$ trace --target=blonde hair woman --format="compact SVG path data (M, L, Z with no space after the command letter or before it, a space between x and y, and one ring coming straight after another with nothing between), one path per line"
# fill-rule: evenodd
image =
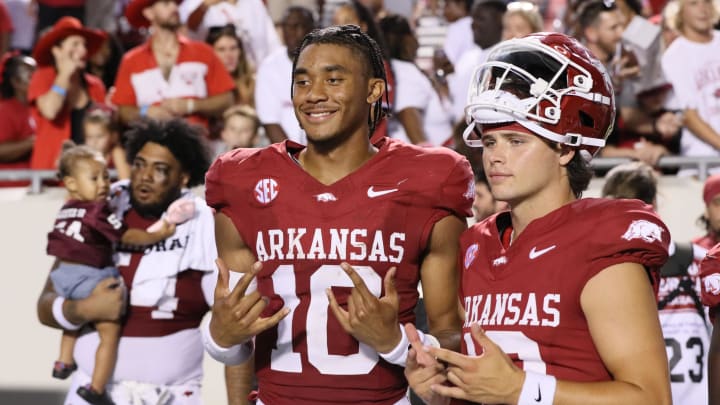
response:
M536 4L528 1L516 1L508 4L506 12L503 18L503 28L502 39L504 40L523 37L534 32L539 32L543 30L543 19Z

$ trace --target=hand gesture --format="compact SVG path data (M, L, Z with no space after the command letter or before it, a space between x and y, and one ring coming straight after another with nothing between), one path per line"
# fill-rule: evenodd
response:
M214 304L212 308L212 316L209 327L212 338L220 347L229 347L246 342L261 332L274 326L291 311L287 307L266 318L259 316L268 304L268 297L262 297L257 290L245 295L248 287L262 268L262 263L255 262L249 272L245 273L234 288L230 289L229 282L229 272L223 260L219 258L216 261L218 268L218 277L214 295Z
M667 111L656 118L655 124L655 128L664 140L668 140L673 138L683 126L682 117L681 115L670 111Z
M354 286L348 299L348 311L341 308L331 289L326 290L332 312L346 332L352 335L357 340L370 346L380 353L389 353L400 341L402 336L399 328L398 317L399 300L394 283L396 268L391 268L386 274L384 279L385 295L379 298L371 293L362 279L348 263L343 262L340 266L350 278Z
M431 389L436 393L445 396L481 403L517 403L524 379L524 372L514 365L509 357L485 333L478 324L472 324L471 329L472 338L483 348L483 353L479 356L467 356L449 350L430 347L426 349L439 360L447 363L446 374L448 380L453 386L432 385Z
M170 222L165 219L160 219L147 228L147 231L153 233L157 233L157 237L161 240L165 239L171 236L175 233L176 229L176 225Z
M405 371L405 375L411 388L426 404L433 405L443 405L449 403L450 399L434 392L430 389L434 385L441 385L446 383L447 379L444 373L445 367L426 351L420 339L416 329L413 324L405 324L404 328L412 347L409 351Z
M63 49L55 45L51 50L55 60L55 66L57 70L57 76L66 80L68 80L75 72L84 67L84 61L78 58L73 55L73 50L68 48L67 49Z

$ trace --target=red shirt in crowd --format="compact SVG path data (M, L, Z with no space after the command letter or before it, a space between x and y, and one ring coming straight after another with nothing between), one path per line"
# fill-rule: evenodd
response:
M56 71L54 67L39 67L32 76L28 91L28 100L32 107L32 113L37 125L37 136L30 164L32 169L54 169L64 141L71 138L71 108L67 106L51 121L43 117L36 105L35 101L50 90L56 78ZM84 78L87 85L87 91L91 100L98 103L105 102L105 88L101 80L92 75L85 73Z
M35 134L35 124L30 111L30 107L26 105L14 98L10 98L0 100L0 139L0 143L23 141ZM8 169L29 168L29 158L21 161L0 163L0 169Z
M112 98L112 103L119 106L123 105L140 107L160 104L163 100L172 98L203 99L234 90L235 82L209 45L179 36L180 48L176 63L166 79L156 61L149 41L127 52L122 59L115 82L116 91ZM195 114L188 117L189 121L207 126L207 121L205 117Z
M4 1L0 0L0 33L6 33L13 32L14 28L10 14L7 6Z

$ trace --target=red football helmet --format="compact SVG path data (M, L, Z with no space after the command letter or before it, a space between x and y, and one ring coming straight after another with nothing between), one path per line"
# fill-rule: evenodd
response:
M610 79L604 67L586 48L573 38L559 33L536 33L523 38L505 41L497 45L490 53L486 62L475 70L469 90L465 113L468 126L464 133L464 139L469 146L482 147L481 141L469 138L476 128L482 133L482 126L489 124L517 123L533 133L555 142L577 147L587 161L602 147L613 126L615 115L614 93Z

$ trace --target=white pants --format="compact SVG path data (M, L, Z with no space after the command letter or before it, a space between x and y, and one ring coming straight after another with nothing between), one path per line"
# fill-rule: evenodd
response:
M166 386L160 386L152 384L130 381L121 381L108 384L107 389L116 405L202 405L200 384L190 384ZM90 383L91 378L79 369L74 372L72 383L65 399L64 405L85 405L86 403L76 392L79 387Z

